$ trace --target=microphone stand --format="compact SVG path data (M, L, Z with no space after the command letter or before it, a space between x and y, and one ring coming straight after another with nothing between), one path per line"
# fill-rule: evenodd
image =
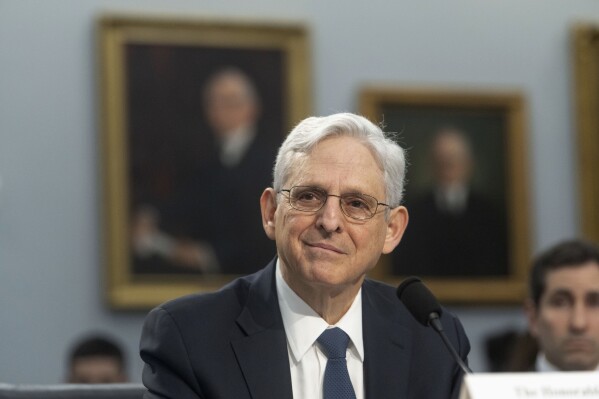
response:
M449 340L443 329L438 313L432 312L429 317L429 325L439 334L448 350L449 350L452 356L461 368L465 374L472 374L472 370L466 365L457 352Z

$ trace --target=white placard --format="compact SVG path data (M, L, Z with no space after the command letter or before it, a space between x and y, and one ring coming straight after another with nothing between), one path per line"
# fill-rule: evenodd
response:
M555 372L497 373L481 373L466 375L461 388L460 399L582 399L599 399L599 374L596 370L588 372Z

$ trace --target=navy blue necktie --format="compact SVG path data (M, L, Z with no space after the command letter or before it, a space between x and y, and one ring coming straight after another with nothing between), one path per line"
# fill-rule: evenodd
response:
M349 341L349 337L342 329L335 327L324 331L317 340L321 346L328 359L324 375L323 394L323 399L355 399L356 397L349 375L346 360L346 352Z

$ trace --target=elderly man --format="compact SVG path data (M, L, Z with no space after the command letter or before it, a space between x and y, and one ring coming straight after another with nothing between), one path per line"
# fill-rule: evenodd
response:
M148 315L141 338L141 356L146 363L143 380L148 389L147 398L254 398L298 399L365 398L456 398L462 374L435 332L418 324L396 297L395 288L366 278L366 274L375 267L381 254L389 253L397 246L408 223L408 212L401 204L405 167L404 151L375 125L359 115L345 113L318 118L307 118L292 130L279 150L275 165L273 187L265 189L260 199L263 226L267 236L276 241L277 255L262 271L236 280L218 292L185 297L158 307ZM441 320L452 342L464 360L469 352L469 344L459 320L445 312Z
M535 369L539 371L583 371L598 370L599 366L599 248L592 243L580 240L560 242L539 255L533 264L530 280L530 297L526 305L530 332L537 340L540 351L537 357Z

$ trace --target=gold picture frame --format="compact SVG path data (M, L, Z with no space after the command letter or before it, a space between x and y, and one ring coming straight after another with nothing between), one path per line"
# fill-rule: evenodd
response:
M406 192L407 207L413 206L408 228L400 244L391 255L384 256L373 273L374 277L396 285L408 275L420 275L435 294L444 302L459 304L511 304L521 302L525 296L530 247L528 195L526 117L524 97L518 91L470 90L368 86L361 90L359 97L361 113L374 121L381 121L387 131L397 132L397 140L408 151L408 170ZM492 227L487 232L478 228L486 223L478 216L467 216L476 221L460 228L475 231L470 244L465 240L453 242L452 236L472 234L452 225L451 230L439 225L441 218L427 208L436 201L429 181L434 169L429 162L430 148L438 130L460 131L454 135L466 137L478 163L474 169L472 186L476 186L495 203L498 217L485 225ZM482 248L496 248L498 255L496 265L481 268L475 259L470 261L473 265L444 265L453 257L459 262L466 250L454 249L470 245L468 251L478 252L471 244L475 242ZM446 254L439 260L431 254ZM411 252L414 256L414 262L408 262ZM426 263L429 271L422 275ZM493 246L481 240L484 236ZM487 262L494 262L490 256Z
M138 214L144 200L168 208L168 202L178 197L196 169L204 176L194 199L212 198L217 188L209 188L210 175L217 173L205 158L217 163L216 146L221 138L211 137L200 128L209 125L202 109L207 99L202 84L208 85L209 77L222 70L240 72L253 81L253 97L259 97L257 127L252 129L253 137L267 137L269 148L277 148L290 128L310 113L311 90L308 33L304 25L289 23L235 21L154 16L105 15L98 19L101 109L101 168L103 176L104 262L106 274L105 295L110 306L117 309L146 309L173 298L195 292L215 290L235 277L250 271L215 269L211 272L172 268L164 259L154 262L157 252L139 255L132 238L139 228ZM235 205L251 201L252 222L261 230L259 194L244 202L243 195L269 186L275 151L261 157L260 166L247 166L245 175L230 184L233 191L239 184L243 189L220 194ZM229 247L220 252L236 252L235 237L223 239L222 230L217 237L202 236L213 247L207 252L219 267L227 262L218 259L220 243ZM208 212L195 218L203 222L230 213L231 206L220 202L204 206ZM249 245L258 245L265 233L243 233ZM251 187L247 186L259 169L261 178ZM197 203L185 209L195 215ZM274 245L263 265L275 255ZM237 229L241 230L247 223L237 220ZM174 242L170 238L153 249ZM219 227L214 220L206 225ZM182 206L169 206L180 211Z
M587 23L575 25L572 32L575 109L575 114L577 135L580 207L580 219L583 235L589 239L599 243L599 123L599 23L593 24Z

